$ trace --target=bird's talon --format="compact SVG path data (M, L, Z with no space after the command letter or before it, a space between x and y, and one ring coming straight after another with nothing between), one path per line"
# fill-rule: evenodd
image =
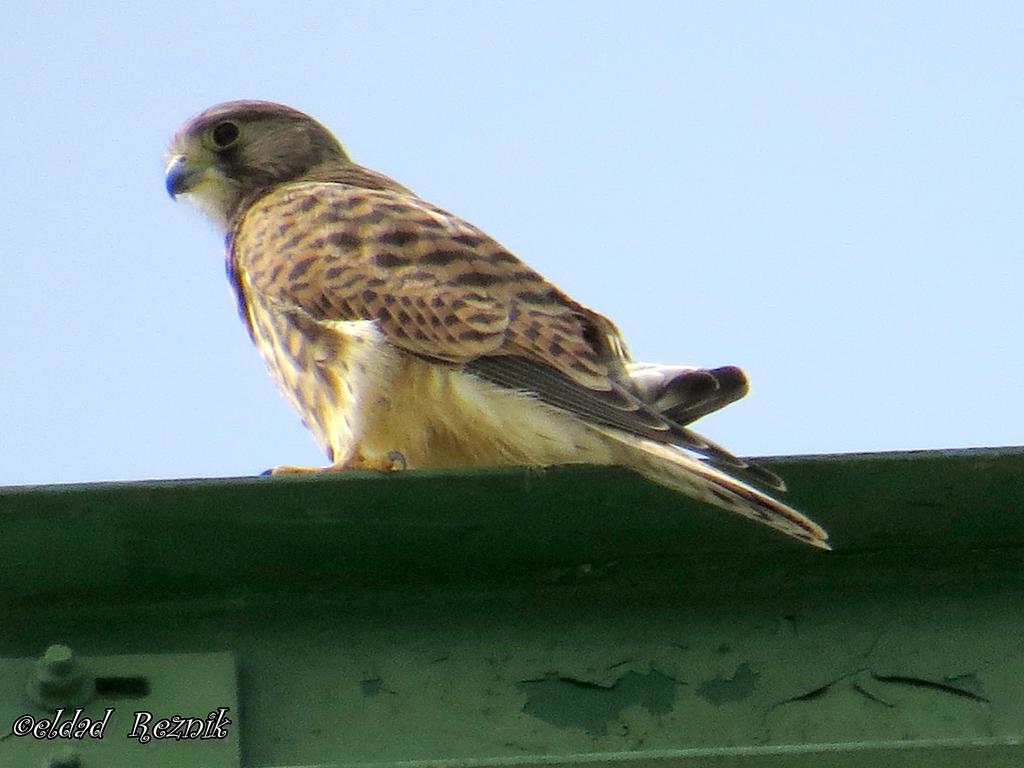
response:
M400 471L406 469L407 463L403 454L397 450L392 450L381 456L377 456L370 458L358 456L346 464L344 468L354 470L365 471L388 472Z
M383 456L371 458L357 456L346 461L333 464L323 467L306 467L290 465L282 465L265 470L260 476L296 475L315 474L330 472L355 471L365 471L388 472L401 471L407 469L407 462L403 454L397 450L390 450Z
M399 451L394 449L389 451L384 457L391 462L391 467L386 471L403 471L407 469L407 462L405 456Z
M331 467L324 468L316 467L306 467L290 465L280 465L268 469L261 473L261 476L296 475L305 474L311 474L320 472L331 469Z

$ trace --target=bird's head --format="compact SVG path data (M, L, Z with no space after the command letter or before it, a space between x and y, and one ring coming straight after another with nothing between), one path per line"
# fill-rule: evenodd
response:
M329 131L307 115L283 105L259 101L234 101L213 106L187 121L173 136L167 150L166 187L171 197L186 196L225 231L247 203L279 184L309 176L315 168L349 161L344 149Z

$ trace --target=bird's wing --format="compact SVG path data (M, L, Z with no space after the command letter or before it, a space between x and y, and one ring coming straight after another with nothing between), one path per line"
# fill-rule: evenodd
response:
M409 353L458 366L502 386L531 392L543 401L591 421L698 452L716 464L778 488L781 482L771 473L751 465L661 414L633 383L627 371L628 355L613 323L572 300L479 229L409 193L392 190L372 190L339 183L305 182L290 184L255 202L242 218L232 239L230 267L245 276L245 283L281 307L298 311L323 324L347 320L375 319L388 342Z
M595 336L602 331L587 311L574 303L486 235L465 222L409 194L316 182L291 185L256 202L242 219L233 242L234 261L266 296L292 304L319 320L376 319L389 342L409 353L460 364L487 354L516 354L534 357L591 389L607 389L608 365L619 362L601 354L608 342Z

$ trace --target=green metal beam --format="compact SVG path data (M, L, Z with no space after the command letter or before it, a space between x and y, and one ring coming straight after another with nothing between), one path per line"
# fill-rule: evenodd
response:
M836 552L816 552L743 519L691 502L625 471L588 467L100 484L0 489L0 656L25 660L62 641L84 655L230 652L239 665L239 743L245 767L462 760L465 764L611 762L711 765L943 765L1020 763L1024 716L1024 616L1024 449L1006 449L778 458L765 461L788 481L790 502L829 528Z

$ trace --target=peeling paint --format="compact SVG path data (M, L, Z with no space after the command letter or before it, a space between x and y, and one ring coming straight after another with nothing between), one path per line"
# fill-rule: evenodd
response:
M752 671L748 663L743 663L737 668L732 677L728 678L718 677L704 682L696 690L697 694L713 705L718 706L724 704L742 701L747 698L753 693L760 675Z
M369 698L374 698L383 690L383 680L378 677L361 680L360 683L360 688L364 697Z
M665 715L673 710L678 682L655 669L645 674L629 671L609 685L552 673L539 680L524 680L515 685L529 696L522 711L559 728L580 728L592 735L603 736L608 734L610 724L618 720L624 710L631 706L640 706L653 716Z

